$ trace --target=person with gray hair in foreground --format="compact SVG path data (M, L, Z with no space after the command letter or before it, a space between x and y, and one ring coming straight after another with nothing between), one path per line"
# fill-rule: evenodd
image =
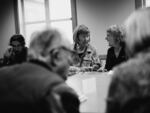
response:
M79 107L80 103L77 95L74 90L69 87L65 82L67 76L69 66L72 61L71 59L72 51L70 48L71 45L63 35L61 32L54 28L50 28L40 32L33 35L32 40L30 44L29 51L28 56L29 54L29 62L22 63L7 67L0 68L0 84L1 82L0 89L1 93L0 94L0 113L8 113L12 112L17 113L79 113Z
M112 80L109 89L108 93L107 102L106 113L150 113L150 8L142 8L144 9L139 9L132 13L127 19L125 23L126 29L126 42L127 52L130 58L127 62L113 69Z

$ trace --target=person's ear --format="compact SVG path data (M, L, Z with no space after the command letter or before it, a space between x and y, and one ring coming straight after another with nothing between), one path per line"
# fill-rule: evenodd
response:
M53 51L52 49L51 56L51 65L53 66L57 66L59 64L60 58L59 50L55 49Z

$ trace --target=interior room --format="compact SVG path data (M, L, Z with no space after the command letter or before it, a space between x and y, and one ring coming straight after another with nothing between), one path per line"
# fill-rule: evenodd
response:
M93 0L95 1L87 0L76 0L76 1L74 4L75 6L73 11L75 18L74 26L81 24L84 24L88 26L91 32L91 41L92 45L96 48L99 54L106 54L108 46L108 45L105 39L106 35L106 31L107 27L113 24L122 24L127 16L137 7L139 6L137 4L136 6L135 0L112 0L114 1L108 0ZM3 28L1 31L1 42L0 46L1 46L0 54L1 58L3 54L7 47L8 42L10 37L12 34L20 32L20 26L18 21L19 21L18 4L16 0L1 0L1 24L1 28ZM141 0L136 0L136 1L140 1Z
M1 35L0 40L0 58L2 58L4 53L8 47L9 42L10 38L13 34L22 34L25 38L26 44L28 48L29 46L31 34L35 32L44 29L44 27L52 26L57 27L65 32L66 36L73 45L73 32L76 26L83 24L89 28L90 32L90 40L91 44L96 50L102 61L102 67L104 67L106 58L107 51L109 47L108 42L107 44L106 37L107 33L106 31L108 27L114 24L122 25L127 17L134 11L138 9L146 6L150 6L149 0L0 0L0 23L1 27L0 32ZM105 113L106 101L107 92L111 77L108 74L107 76L102 71L100 76L99 73L92 72L90 73L80 73L76 76L72 76L66 83L74 89L78 93L81 104L80 111L83 113Z

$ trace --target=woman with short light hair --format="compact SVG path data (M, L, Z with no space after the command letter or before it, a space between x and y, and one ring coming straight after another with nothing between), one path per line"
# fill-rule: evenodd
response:
M112 70L112 68L118 65L127 60L127 57L125 51L125 47L124 43L125 33L123 27L122 27L118 25L114 25L110 26L107 30L107 34L106 39L107 40L110 47L107 52L107 56L106 60L105 69L107 71Z

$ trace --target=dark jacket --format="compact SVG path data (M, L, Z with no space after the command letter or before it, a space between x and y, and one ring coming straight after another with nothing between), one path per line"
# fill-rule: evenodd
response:
M2 64L2 66L5 66L17 64L25 62L27 59L27 54L28 50L27 47L24 47L22 51L18 53L14 52L16 51L11 51L10 55L11 53L11 56L9 57L5 57L5 54L4 56ZM7 51L9 52L9 48ZM10 49L11 49L11 48L10 47Z
M79 113L79 101L77 96L75 92L71 88L66 85L64 80L58 75L52 72L50 68L45 64L41 62L35 61L31 62L19 64L7 67L4 67L0 69L0 84L1 82L0 89L0 113L12 113L10 112L19 113L69 113Z
M122 47L118 57L116 57L114 51L114 47L110 47L107 52L107 56L106 60L105 69L109 70L108 71L112 69L113 67L118 65L123 62L127 60L127 56L125 52L125 48L123 47Z

